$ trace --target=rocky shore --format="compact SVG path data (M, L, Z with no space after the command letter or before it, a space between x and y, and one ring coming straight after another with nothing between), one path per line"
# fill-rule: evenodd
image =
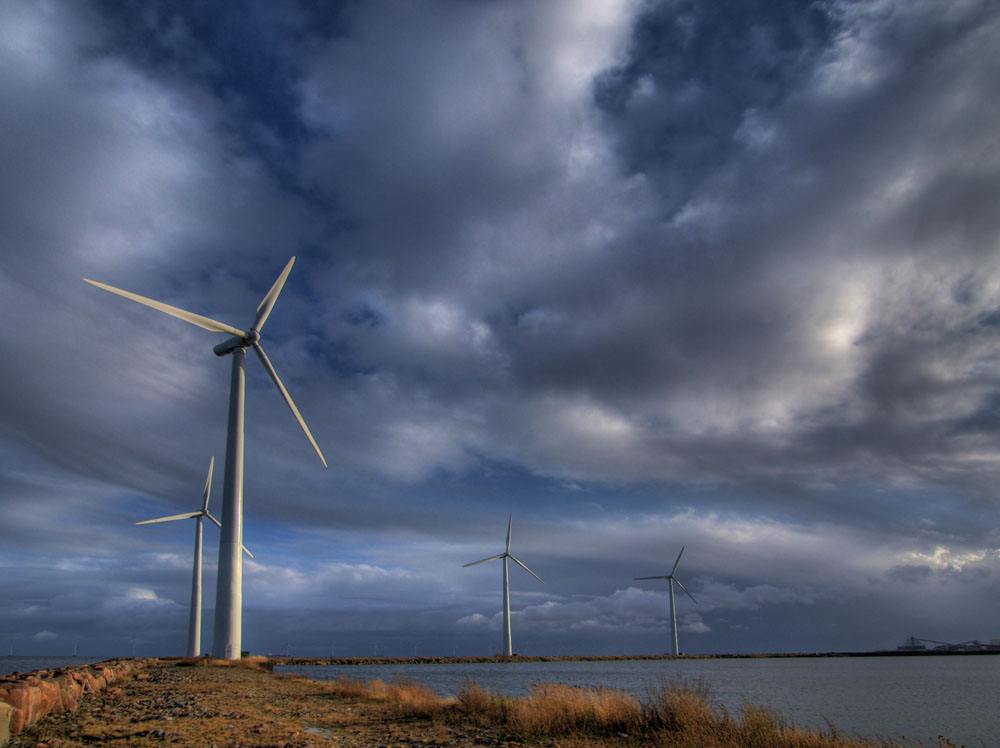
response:
M141 660L113 660L90 666L37 671L23 675L18 673L0 677L0 746L5 745L13 737L35 724L46 716L75 712L84 698L104 691L110 685L127 677L146 666L148 662Z
M750 745L760 748L871 748L891 743L864 741L795 728L763 709L749 706L736 716L714 709L703 693L669 686L644 701L619 691L542 684L520 699L492 693L470 683L456 698L442 698L422 685L351 681L315 681L271 672L273 662L261 660L237 663L202 660L162 660L128 661L8 679L4 694L15 694L16 729L10 747L61 748L96 745L140 747L167 744L180 746L303 748L334 745L347 747L434 746L614 747L669 746L676 748L733 748Z

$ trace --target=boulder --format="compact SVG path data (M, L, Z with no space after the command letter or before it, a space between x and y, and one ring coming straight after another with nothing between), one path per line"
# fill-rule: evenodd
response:
M10 739L12 735L11 728L11 723L13 716L13 708L10 704L0 701L0 746L5 745Z
M75 711L84 695L105 690L108 685L124 678L135 671L147 665L147 661L113 661L82 669L64 668L53 670L42 670L24 675L14 674L0 678L0 746L5 745L11 738L49 714L56 714L68 711Z

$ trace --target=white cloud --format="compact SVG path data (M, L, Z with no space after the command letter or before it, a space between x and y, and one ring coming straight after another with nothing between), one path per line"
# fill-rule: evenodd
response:
M1000 566L996 562L1000 561L1000 548L959 551L938 544L931 552L907 551L900 554L900 560L905 563L910 564L926 565L936 570L961 572L967 567L981 564L985 562L994 562L993 565Z

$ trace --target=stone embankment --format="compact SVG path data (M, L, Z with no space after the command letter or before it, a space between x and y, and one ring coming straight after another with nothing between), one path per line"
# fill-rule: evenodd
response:
M30 673L0 676L0 746L5 745L15 736L48 715L69 712L75 712L86 695L103 691L111 684L124 678L149 665L149 660L111 660L88 666L34 671Z

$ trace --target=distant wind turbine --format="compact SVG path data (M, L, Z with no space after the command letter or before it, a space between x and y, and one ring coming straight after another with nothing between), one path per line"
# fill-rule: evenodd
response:
M511 546L511 533L512 515L509 515L506 539L506 547L505 552L463 565L464 568L494 560L503 560L503 612L504 634L503 644L505 655L509 657L513 655L512 645L508 559L512 560L540 582L544 581L510 552Z
M195 541L189 621L187 657L199 657L201 650L202 598L202 567L203 519L207 518L221 529L222 523L209 512L208 507L210 499L214 466L214 455L210 462L203 492L202 510L135 522L136 526L182 520L192 518L196 520ZM243 545L243 551L253 559L253 554Z
M673 653L675 656L680 654L679 647L675 601L674 586L675 582L697 605L697 602L694 597L675 576L675 573L681 557L684 551L683 545L669 575L634 578L635 581L644 580L657 580L664 579L668 581L669 593L669 610L671 622Z
M150 307L209 331L233 335L213 348L217 356L233 355L231 375L222 517L223 525L220 539L213 647L213 657L235 660L241 658L242 642L242 567L245 379L245 356L247 347L253 349L325 467L325 458L301 414L271 363L261 344L261 332L296 260L293 255L258 306L254 322L248 331L136 294L85 278L84 281L98 288Z

